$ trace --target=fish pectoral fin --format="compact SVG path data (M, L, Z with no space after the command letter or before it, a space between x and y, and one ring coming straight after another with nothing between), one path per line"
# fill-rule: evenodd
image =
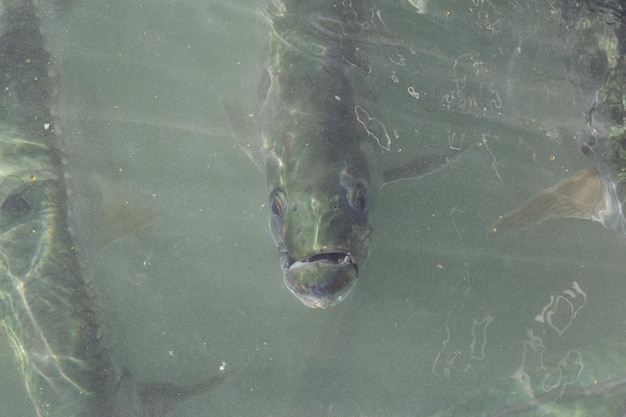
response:
M153 383L137 382L138 395L142 405L144 417L165 417L176 405L194 397L206 394L215 388L229 381L233 377L241 371L241 369L223 372L197 384L185 385L174 383Z
M446 150L425 156L421 156L411 160L403 166L396 168L383 171L383 185L393 182L406 179L414 179L438 170L448 165L455 160L458 156L462 154L464 150L460 150L450 148Z
M498 236L519 230L540 222L551 217L565 217L587 219L603 222L604 215L610 208L610 201L608 191L597 169L593 168L579 172L574 176L566 179L533 197L520 207L502 216L491 228L491 236Z
M253 115L244 111L242 106L230 100L222 99L221 104L230 126L233 132L233 137L238 146L243 150L262 173L264 173L264 160Z
M102 248L104 249L117 240L123 237L134 233L149 226L157 218L157 214L143 206L140 202L135 199L130 191L124 190L121 186L113 187L108 185L102 187L102 195L104 208L105 220L104 229L102 239Z

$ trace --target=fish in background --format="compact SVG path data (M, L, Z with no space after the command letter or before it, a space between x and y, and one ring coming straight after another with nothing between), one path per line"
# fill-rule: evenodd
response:
M196 385L180 385L172 383L146 383L135 380L112 356L103 335L97 305L76 252L68 226L68 197L64 174L62 145L56 118L50 113L55 101L55 79L51 75L51 59L40 31L39 7L44 5L30 0L0 0L0 327L7 337L12 347L29 396L39 416L60 417L99 417L164 416L172 406L192 396L204 393L228 379L231 373L222 373Z
M595 161L595 167L580 172L533 197L519 208L502 216L491 228L491 234L495 236L513 232L540 222L551 217L568 217L594 220L626 236L626 219L624 215L624 204L626 200L626 6L624 2L595 0L585 2L563 1L561 7L564 28L562 32L570 81L574 84L576 91L576 103L584 122L584 133L579 142L580 150Z
M263 12L270 29L266 63L261 83L258 108L254 115L248 115L236 104L227 101L222 103L239 144L265 176L269 200L271 233L277 247L285 285L305 306L323 309L339 304L350 292L356 283L370 252L375 209L381 185L400 179L415 178L442 167L459 154L458 150L447 149L437 154L420 157L400 168L385 171L381 165L382 155L389 150L390 140L384 126L376 118L376 98L367 86L373 71L365 50L393 42L381 21L376 21L369 2L281 0L268 2Z
M568 351L564 356L552 356L541 352L541 365L537 367L520 367L513 375L505 376L496 384L472 395L468 400L444 408L435 412L418 412L415 417L537 417L541 416L562 417L584 416L589 417L624 417L626 410L626 360L626 344L622 343L596 345L591 349L576 349Z

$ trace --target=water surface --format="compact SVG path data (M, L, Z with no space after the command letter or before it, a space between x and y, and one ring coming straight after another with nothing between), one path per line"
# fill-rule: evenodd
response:
M263 28L257 6L253 1L103 2L84 0L49 24L47 31L61 76L60 109L73 180L75 227L102 307L106 334L117 356L140 380L194 382L218 372L219 366L246 367L233 381L207 396L182 404L171 416L412 416L453 404L516 375L516 371L555 364L571 352L591 352L598 346L624 341L624 242L616 234L588 221L553 220L510 237L489 239L489 225L535 193L593 164L576 149L580 123L560 51L558 9L549 2L434 1L419 9L409 2L375 2L373 14L362 18L379 26L378 39L365 50L373 65L368 87L376 89L378 114L393 142L386 162L391 168L414 156L463 144L468 150L449 167L416 181L402 181L385 187L380 195L373 252L359 284L346 302L326 311L307 309L285 289L267 225L267 198L259 172L236 146L219 104L221 98L237 98L246 112L255 110ZM104 226L100 187L112 187L121 198L157 216L150 226L100 248ZM36 415L25 394L7 343L0 343L2 382L0 416Z

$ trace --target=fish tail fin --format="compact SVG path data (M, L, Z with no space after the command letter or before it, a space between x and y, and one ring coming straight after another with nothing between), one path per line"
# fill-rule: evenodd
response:
M606 216L611 210L611 204L608 191L596 167L580 172L574 176L566 179L533 197L520 207L502 216L491 228L490 232L493 237L513 232L543 221L551 217L564 217L589 219L603 223Z

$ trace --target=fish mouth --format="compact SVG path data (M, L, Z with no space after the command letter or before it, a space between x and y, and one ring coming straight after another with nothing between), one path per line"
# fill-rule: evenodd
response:
M286 252L280 252L279 261L283 270L285 286L305 305L312 308L327 308L338 304L345 299L354 286L358 278L358 265L357 258L349 251L340 247L328 247L323 250L298 259L293 258Z

